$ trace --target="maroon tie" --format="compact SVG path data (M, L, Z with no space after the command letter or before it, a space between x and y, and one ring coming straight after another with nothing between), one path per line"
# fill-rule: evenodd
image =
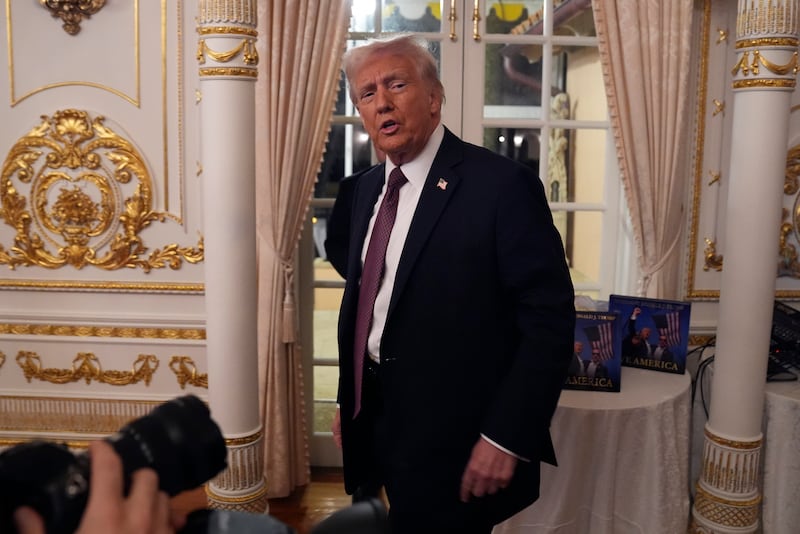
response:
M355 331L354 348L355 397L354 419L361 410L361 401L364 360L367 350L367 344L373 313L374 306L384 271L386 250L397 212L399 189L408 181L398 166L390 172L387 188L376 217L364 262L361 277Z

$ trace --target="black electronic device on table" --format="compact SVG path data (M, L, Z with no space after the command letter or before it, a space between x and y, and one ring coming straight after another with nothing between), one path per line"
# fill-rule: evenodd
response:
M767 374L767 381L797 380L797 371L800 371L800 311L782 302L775 301L773 311L772 329Z

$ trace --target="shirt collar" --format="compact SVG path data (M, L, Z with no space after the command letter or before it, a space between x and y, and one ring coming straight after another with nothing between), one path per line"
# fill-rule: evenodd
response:
M422 188L444 137L444 125L440 122L434 130L421 153L413 160L402 165L403 172L411 185L418 189ZM387 180L390 173L396 166L387 157L385 169L385 179Z

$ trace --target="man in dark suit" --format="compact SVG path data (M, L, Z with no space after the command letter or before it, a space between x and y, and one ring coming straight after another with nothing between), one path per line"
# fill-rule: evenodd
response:
M560 237L554 227L541 182L527 167L459 139L440 123L444 93L433 56L413 37L405 36L358 47L345 54L344 65L352 99L374 144L388 155L386 163L360 177L354 193L350 250L339 327L340 377L338 397L346 492L383 485L389 502L392 534L433 532L490 533L493 526L535 501L539 494L539 461L556 464L549 428L572 355L575 318L573 290ZM393 226L390 231L377 298L370 313L366 347L356 347L357 330L362 329L360 291L373 271L370 259L376 217L384 229L381 205L387 189L395 190L396 166L408 180L400 183Z
M593 349L591 355L591 360L585 360L585 369L584 373L586 377L602 379L601 378L609 379L609 373L607 368L603 362L599 349Z

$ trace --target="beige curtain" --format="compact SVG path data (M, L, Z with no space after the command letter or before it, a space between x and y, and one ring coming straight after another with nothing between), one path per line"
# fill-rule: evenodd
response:
M302 351L297 342L294 267L297 246L320 165L337 91L349 15L349 2L345 0L282 0L259 3L259 75L256 87L256 182L259 305L259 388L264 423L265 467L270 498L287 496L298 486L309 482L309 465L303 394Z
M689 69L693 5L693 0L592 0L611 121L626 199L630 212L641 274L638 291L640 296L671 298L676 297L682 260L681 241L688 177L687 165L691 140L689 130Z

